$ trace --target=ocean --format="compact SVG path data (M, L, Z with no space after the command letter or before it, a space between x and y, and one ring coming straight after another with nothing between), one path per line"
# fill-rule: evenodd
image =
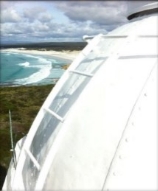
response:
M22 53L19 53L2 51L0 54L0 85L2 86L6 85L8 86L13 85L11 86L24 85L34 85L49 84L53 84L61 77L65 70L61 68L63 67L62 66L66 64L69 64L73 61L66 59L56 58L52 56L40 55L34 55Z

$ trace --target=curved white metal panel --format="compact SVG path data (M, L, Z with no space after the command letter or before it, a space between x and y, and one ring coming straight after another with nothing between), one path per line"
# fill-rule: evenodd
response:
M123 134L138 99L142 94L147 83L151 74L153 75L153 70L157 73L155 63L157 66L157 39L155 35L157 32L156 23L157 17L155 16L137 22L130 25L122 27L120 33L128 37L118 45L114 39L111 40L111 51L107 48L104 55L111 56L105 62L88 84L87 88L83 90L81 95L69 113L63 127L66 129L62 135L61 142L56 150L56 154L53 153L54 158L45 183L43 190L52 189L57 190L61 190L65 189L70 190L80 190L123 189L127 190L132 189L142 189L146 188L157 189L156 181L157 175L156 173L157 161L156 149L150 153L150 157L146 157L137 151L131 150L136 158L137 166L134 162L131 170L129 161L127 166L122 166L122 172L128 172L128 175L125 179L126 173L123 177L115 178L115 172L107 178L115 157L116 152ZM143 124L146 124L146 131L151 131L151 137L150 144L146 143L144 146L150 145L150 147L157 148L156 144L157 136L153 136L156 132L157 128L156 119L156 105L157 85L156 79L151 88L151 94L154 96L149 99L148 105L151 98L153 104L150 111L146 106L144 109L145 116L137 119L140 126L140 130L134 132L141 142L138 148L142 150L147 149L142 147L148 133L143 134ZM146 168L147 163L150 164L149 160L153 163L150 175L141 170L142 167ZM139 169L139 175L143 181L136 181L136 177L137 169ZM122 182L118 185L114 187L115 181L119 182L119 178ZM109 36L119 34L119 29L116 34L114 30ZM151 112L154 114L151 118L146 118ZM152 123L153 129L149 126L151 120L156 123ZM139 144L139 141L135 140L135 146ZM54 148L52 147L50 154L50 159ZM103 37L100 43L104 44ZM136 147L127 147L129 150ZM133 186L132 183L133 178L135 181ZM100 53L105 51L101 48ZM148 30L148 27L153 29L155 30ZM124 184L125 180L129 184ZM141 138L139 133L142 133ZM143 162L141 159L144 158Z
M157 83L156 79L157 75L157 32L157 15L152 15L147 17L143 17L119 28L105 35L99 35L93 38L87 46L64 74L50 94L39 112L34 122L26 139L20 155L12 187L15 190L77 190L138 189L157 189L156 176L157 158L156 153L157 129L156 113ZM147 167L150 173L144 173L143 169L148 165L152 168ZM138 175L143 180L137 181ZM150 147L155 148L152 152ZM151 154L146 157L147 152ZM131 143L127 143L131 138ZM149 116L151 112L153 116Z
M157 151L157 103L157 63L147 78L142 89L133 107L126 125L121 137L119 143L112 161L107 175L105 179L104 190L157 190Z

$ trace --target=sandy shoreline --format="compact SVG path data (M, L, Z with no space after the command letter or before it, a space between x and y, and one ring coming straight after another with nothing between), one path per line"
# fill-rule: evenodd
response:
M38 71L31 75L26 78L24 82L13 82L13 84L10 82L2 82L5 83L0 85L3 86L12 86L16 85L17 86L26 85L49 84L55 84L60 77L61 77L63 70L66 70L70 63L72 63L74 59L78 56L81 51L65 51L41 50L30 50L22 48L9 48L7 49L1 49L1 52L4 53L19 53L31 55L44 56L48 56L54 58L62 59L66 61L69 63L61 67L61 71L57 70L59 71L56 73L54 72L53 74L52 70L53 66L51 69L49 67L44 70L44 71L39 68L39 71ZM46 71L45 72L45 73L42 72ZM42 76L44 75L45 77ZM46 75L48 76L45 76ZM44 78L41 78L42 77Z
M68 59L69 60L73 60L77 57L80 52L81 51L55 51L49 50L51 51L43 50L29 50L21 48L9 48L7 49L1 49L1 52L9 52L22 53L29 54L44 55L52 56L60 58Z

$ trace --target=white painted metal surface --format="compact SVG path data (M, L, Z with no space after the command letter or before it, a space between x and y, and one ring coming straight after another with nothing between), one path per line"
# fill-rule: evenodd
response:
M151 9L156 8L158 7L158 2L155 0L151 0L147 1L147 0L145 1L128 1L127 3L127 7L128 9L127 14L128 16L134 13L137 13L142 11Z
M158 37L158 30L157 25L158 17L157 13L152 15L141 17L105 35L99 35L94 37L71 65L61 78L55 87L51 92L39 112L29 132L19 155L18 163L15 173L8 172L8 177L12 176L12 183L6 181L3 190L10 188L13 190L157 190L157 99L157 81L158 47L157 43Z

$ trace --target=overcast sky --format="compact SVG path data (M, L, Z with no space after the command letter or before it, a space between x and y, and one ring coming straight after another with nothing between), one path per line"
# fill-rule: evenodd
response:
M127 1L70 1L65 1L1 1L1 42L22 42L20 41L32 42L69 41L82 41L82 35L95 35L100 33L104 34L127 22L126 16L127 12Z

